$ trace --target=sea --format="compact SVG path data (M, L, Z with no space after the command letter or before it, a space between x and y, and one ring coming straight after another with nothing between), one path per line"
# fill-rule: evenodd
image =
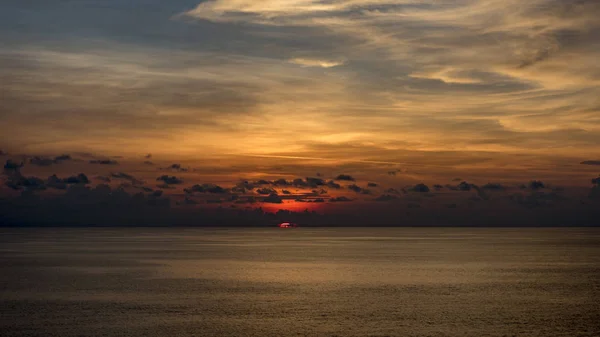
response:
M273 228L56 228L0 229L0 336L409 336L600 336L600 228L307 228L283 229Z

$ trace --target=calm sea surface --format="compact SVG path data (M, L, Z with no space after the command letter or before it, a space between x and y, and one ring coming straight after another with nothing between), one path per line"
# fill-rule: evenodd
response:
M175 229L0 229L0 336L382 336L600 336L600 229L412 229L408 228L388 229L349 228L323 229Z

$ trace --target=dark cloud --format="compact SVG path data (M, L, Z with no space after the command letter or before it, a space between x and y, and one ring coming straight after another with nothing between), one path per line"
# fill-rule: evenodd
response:
M163 181L164 183L169 185L174 184L180 184L184 182L180 179L174 176L162 175L155 180L158 181Z
M437 184L433 185L434 188L439 191L439 190L443 189L443 186L439 184Z
M387 174L393 176L395 176L396 175L396 171L388 171Z
M173 164L168 167L164 168L166 170L172 170L178 172L186 172L190 169L182 167L180 164L176 163L174 164Z
M306 182L310 187L323 186L325 185L325 181L323 179L319 178L307 177L306 180Z
M110 177L104 176L99 176L95 177L95 179L105 182L111 182L111 181Z
M335 189L340 189L341 187L341 185L336 183L334 182L336 181L330 180L326 183L326 185L327 187Z
M389 188L384 191L389 194L391 193L395 194L399 194L401 193L397 190L393 188Z
M177 202L178 205L195 205L199 204L199 202L186 196L184 199L184 200Z
M10 160L7 160L4 166L4 171L7 172L13 172L17 171L22 167L25 165L22 163L19 164L9 159Z
M336 180L351 181L355 181L355 177L354 179L352 176L344 174L340 174L334 179Z
M511 196L510 195L510 199L516 202L521 205L529 208L542 207L550 207L555 206L556 202L560 202L566 200L567 198L555 192L551 192L547 193L545 192L537 191L530 194L531 195L515 194Z
M278 186L289 186L293 184L282 178L283 179L278 179L272 182L274 183L271 184Z
M55 163L55 162L53 159L35 156L35 157L30 158L29 163L33 165L42 166L49 166Z
M463 181L457 185L456 188L457 190L462 191L469 191L472 189L477 189L477 186L473 184L471 184L465 181Z
M49 176L46 182L46 186L50 188L59 189L63 189L63 190L67 188L67 185L65 181L55 175Z
M282 190L282 194L286 194L287 195L291 194L291 192L287 190Z
M589 161L584 161L579 164L588 165L600 165L600 160L587 160Z
M108 159L104 159L102 160L90 160L89 163L91 164L108 165L118 165L118 162L114 160Z
M351 190L357 193L361 193L365 190L363 188L355 184L354 184L346 186Z
M398 199L398 197L393 195L387 194L383 194L373 200L378 201L389 201Z
M5 183L5 185L13 189L18 190L23 189L31 191L38 190L42 190L47 189L43 180L37 177L24 177L19 174L9 178Z
M64 155L56 156L54 159L55 162L66 161L72 160L72 158L71 156L67 154L62 154Z
M257 193L263 195L277 194L275 190L270 188L261 188L256 190Z
M67 178L64 178L63 181L67 184L88 184L91 182L90 181L86 175L82 173L81 173L76 176L71 176Z
M536 180L532 180L528 185L529 188L533 190L542 189L546 188L545 187L545 185L542 181Z
M457 178L452 179L452 181L461 181L462 179L457 177Z
M492 190L501 191L506 189L506 187L498 183L488 183L480 187L485 190Z
M429 187L426 185L422 183L420 183L410 188L411 191L415 192L426 193L430 191Z
M218 185L212 184L206 184L198 185L200 184L196 184L188 188L184 189L184 193L185 192L189 194L196 193L207 193L218 194L222 194L227 192L225 189Z
M164 183L162 184L156 185L157 188L164 189L172 189L176 188L166 183Z
M596 177L598 178L594 178L591 180L592 184L600 185L600 177Z
M163 195L163 191L161 190L154 190L151 194L151 196L156 197L161 197Z
M378 185L377 183L369 182L368 182L367 186L370 187L377 187Z
M152 158L152 154L148 153L148 154L143 157L147 159L148 159Z
M283 203L283 201L281 197L276 194L272 194L262 200L263 202L268 203L274 203L279 204Z
M339 196L341 197L335 197L328 200L331 202L349 202L354 200L352 199L350 199L344 196Z
M139 185L144 183L143 181L136 178L129 174L122 172L113 172L109 175L113 178L126 180L130 182L135 185Z

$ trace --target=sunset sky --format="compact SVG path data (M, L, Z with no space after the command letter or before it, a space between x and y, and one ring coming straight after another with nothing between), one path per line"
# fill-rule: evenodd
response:
M36 194L46 200L65 197L71 188L108 184L113 191L171 200L171 208L249 207L336 212L351 209L513 209L543 207L575 212L599 209L600 192L600 156L600 1L590 0L146 0L23 1L11 0L0 5L0 148L5 166L0 194L6 208ZM84 173L90 183L61 180ZM43 182L26 182L29 176ZM66 186L58 186L53 174Z

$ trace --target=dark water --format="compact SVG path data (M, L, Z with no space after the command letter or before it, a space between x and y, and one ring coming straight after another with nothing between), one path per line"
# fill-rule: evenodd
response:
M0 336L387 336L600 336L600 229L292 229L274 229L6 229L0 231Z

